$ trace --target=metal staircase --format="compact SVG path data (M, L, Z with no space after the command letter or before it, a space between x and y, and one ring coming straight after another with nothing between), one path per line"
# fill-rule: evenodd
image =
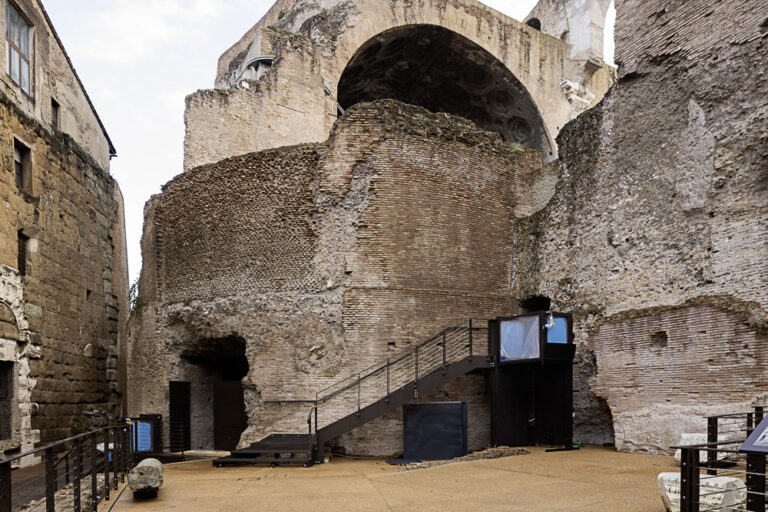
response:
M455 379L472 371L491 366L487 341L487 327L474 327L471 320L464 326L447 328L394 358L372 366L333 384L317 393L307 418L307 434L273 434L243 449L230 452L230 456L214 459L213 466L253 464L277 465L287 463L297 463L309 466L323 461L323 452L326 443Z

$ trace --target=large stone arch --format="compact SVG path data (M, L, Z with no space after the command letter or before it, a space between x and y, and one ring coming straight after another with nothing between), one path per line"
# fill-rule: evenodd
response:
M499 133L503 139L542 150L546 158L555 152L538 108L524 86L501 62L483 48L457 33L436 25L404 25L378 34L364 43L350 59L339 80L337 92L340 105L344 110L360 102L389 98L424 107L431 111L455 114L470 120L483 129Z
M589 65L570 58L570 47L567 43L506 16L474 0L458 0L416 3L406 0L329 0L321 4L282 0L277 2L264 18L220 58L215 90L198 92L187 97L185 153L185 170L228 157L279 146L326 140L335 119L339 80L356 53L370 40L393 29L412 26L436 26L461 36L494 57L522 85L539 111L548 141L553 141L561 128L570 120L599 101L613 82L614 70L599 60ZM554 148L543 155L545 162L557 157Z

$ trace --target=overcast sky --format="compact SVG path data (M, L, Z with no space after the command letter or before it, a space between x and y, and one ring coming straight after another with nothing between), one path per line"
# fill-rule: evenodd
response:
M275 0L42 0L118 152L111 165L112 174L118 180L124 196L131 282L138 277L141 265L140 246L144 204L151 195L160 192L160 187L182 171L184 126L183 117L185 96L197 90L213 87L218 57L262 17ZM486 0L486 4L514 18L523 20L537 0ZM610 12L607 39L611 44L605 55L612 59L612 20L616 13Z

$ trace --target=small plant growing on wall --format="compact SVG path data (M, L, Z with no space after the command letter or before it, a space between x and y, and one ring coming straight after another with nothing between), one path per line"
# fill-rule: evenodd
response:
M130 312L131 316L141 316L141 312L143 308L146 303L138 294L138 278L131 285L129 291L129 296Z

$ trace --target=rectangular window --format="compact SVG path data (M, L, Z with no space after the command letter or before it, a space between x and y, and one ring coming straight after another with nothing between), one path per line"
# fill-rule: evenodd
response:
M29 192L31 187L31 151L29 147L17 139L14 139L14 169L16 185L17 185L19 189Z
M60 130L59 126L60 120L59 118L60 114L60 106L58 102L53 98L51 98L51 124L54 130Z
M13 420L13 373L14 363L7 361L0 361L0 440L4 440L11 439L12 435L13 425L12 418Z
M25 235L22 231L18 231L18 269L19 273L23 276L27 274L27 268L28 246L29 237Z
M30 39L31 29L30 25L19 12L14 5L7 1L6 6L6 72L11 78L27 95L31 95Z

